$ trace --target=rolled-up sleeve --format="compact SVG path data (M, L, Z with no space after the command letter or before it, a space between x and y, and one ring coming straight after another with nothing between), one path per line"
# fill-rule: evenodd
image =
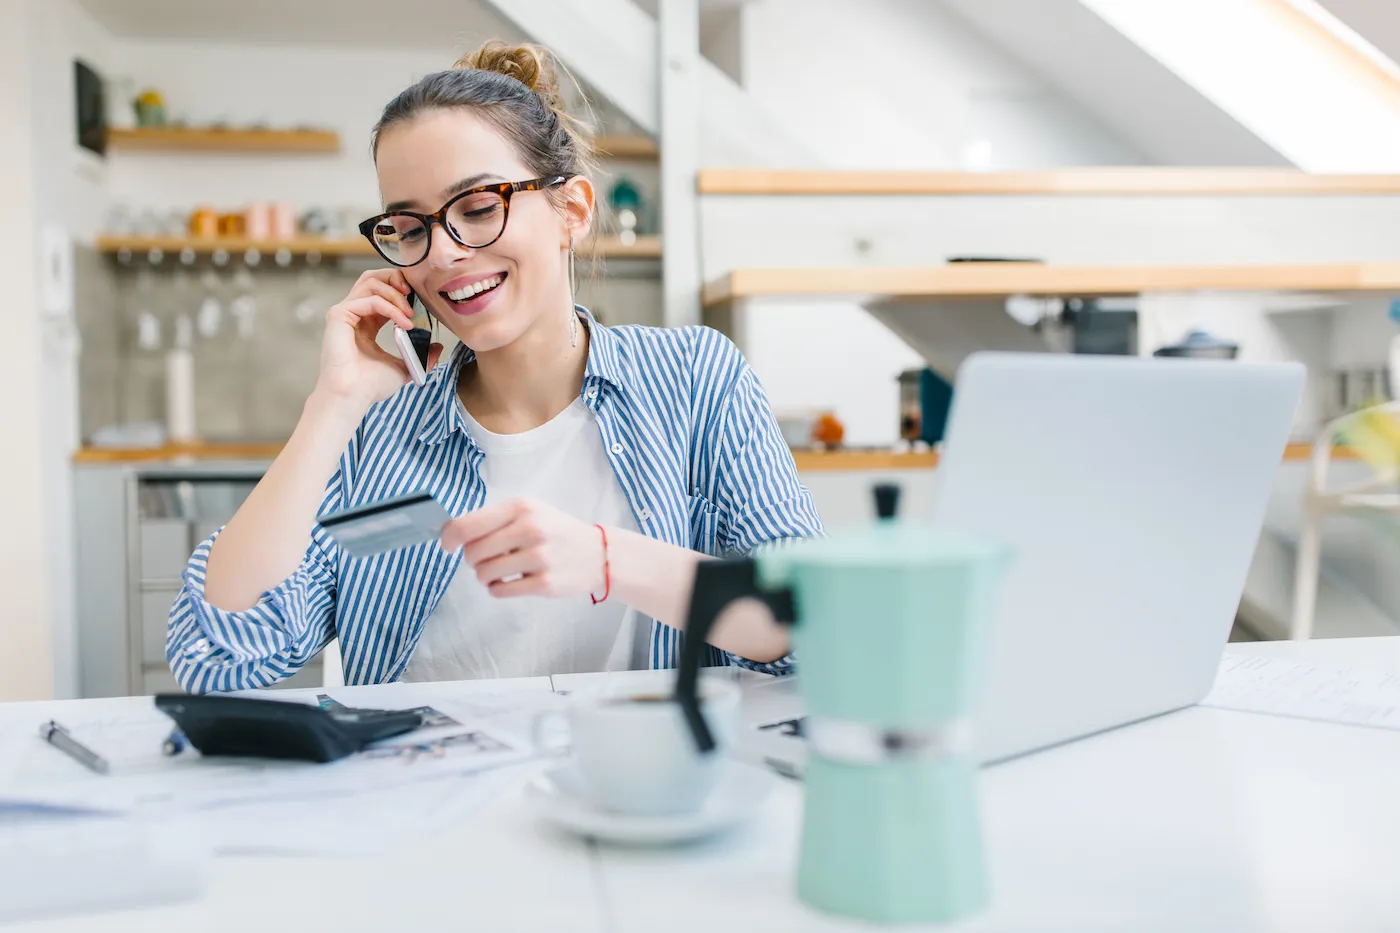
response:
M729 398L722 426L716 489L720 513L719 544L726 554L747 555L762 545L824 535L824 528L810 492L800 481L793 456L779 428L766 395L751 368L744 362ZM791 655L770 663L756 662L728 653L731 664L767 673L782 674L791 670L795 661Z
M169 616L165 656L181 688L193 693L266 687L293 675L310 660L334 637L337 588L335 545L318 525L314 529L306 554L293 574L265 594L249 609L232 613L209 604L205 597L205 576L210 551L222 528L196 548L182 576L182 585ZM320 512L336 509L342 500L340 470L327 486Z

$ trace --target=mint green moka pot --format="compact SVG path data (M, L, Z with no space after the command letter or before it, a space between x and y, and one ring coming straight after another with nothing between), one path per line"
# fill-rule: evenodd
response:
M794 653L807 714L802 730L809 744L803 835L797 885L799 898L816 909L881 923L952 921L984 906L989 899L976 789L978 766L972 747L970 721L983 680L995 595L1010 555L1000 544L894 520L898 487L884 486L875 489L880 522L866 529L792 543L750 559L702 562L696 576L676 694L701 750L714 748L694 692L704 644L714 618L733 600L750 596L766 603L779 621L792 624Z

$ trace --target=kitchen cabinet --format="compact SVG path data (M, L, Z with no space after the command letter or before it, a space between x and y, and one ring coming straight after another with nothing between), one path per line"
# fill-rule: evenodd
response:
M165 637L169 611L180 588L182 572L195 546L232 516L264 472L266 462L211 462L185 466L157 463L78 464L75 469L76 558L80 696L150 695L179 689L165 661ZM323 682L319 657L278 687L315 686Z

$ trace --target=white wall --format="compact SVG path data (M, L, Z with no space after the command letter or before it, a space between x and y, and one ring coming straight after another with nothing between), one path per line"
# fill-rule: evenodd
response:
M1336 368L1376 366L1387 361L1391 342L1400 330L1388 317L1390 298L1369 298L1356 302L1351 306L1334 313L1332 326L1330 364Z
M1005 169L1140 161L1141 156L1060 94L1050 90L958 19L927 0L866 0L855 9L845 0L760 0L742 6L742 74L745 88L826 166L854 168ZM897 440L897 373L923 363L919 355L851 302L756 303L740 340L777 408L832 407L846 424L849 444L884 446ZM705 238L723 237L726 232L710 230Z
M421 75L450 66L457 55L455 37L445 36L441 47L417 51L297 47L181 41L121 41L116 48L116 72L131 76L139 88L153 86L164 92L169 115L202 124L221 119L237 125L257 121L285 127L309 121L340 133L343 148L336 154L234 156L117 152L109 160L109 195L114 204L182 210L205 202L235 210L251 200L286 200L299 209L314 206L350 209L360 220L376 211L379 200L368 136L384 105Z
M55 226L77 242L91 238L101 215L105 175L101 160L76 145L74 58L80 59L100 72L110 63L110 36L72 0L51 0L30 5L27 60L32 127L28 140L33 158L32 196L37 220L26 226L36 244L46 226ZM36 307L29 316L38 329L36 400L41 434L37 440L43 461L44 481L34 488L44 509L45 533L41 544L32 542L44 559L43 571L32 576L30 585L47 587L47 627L52 668L52 693L61 697L77 695L78 659L75 630L72 490L68 478L68 462L78 442L76 375L78 336L72 314L39 316ZM30 265L30 281L39 281L39 260Z
M49 697L53 690L52 647L50 641L49 539L50 529L43 493L55 479L45 461L44 411L41 402L41 331L37 307L34 230L38 199L34 196L35 174L31 131L34 109L31 88L30 58L37 32L37 5L23 0L0 0L0 125L7 127L7 145L0 146L0 188L10 220L0 227L0 275L6 283L6 298L0 305L0 324L6 336L7 362L0 369L0 435L5 441L0 463L0 591L5 594L0 616L0 700Z

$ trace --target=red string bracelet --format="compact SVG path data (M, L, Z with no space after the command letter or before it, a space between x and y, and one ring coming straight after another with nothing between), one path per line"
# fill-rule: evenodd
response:
M600 598L589 594L594 606L607 600L610 594L611 585L610 561L606 531L601 524L594 525L599 531L602 538L604 553L603 567L605 582L604 595Z

